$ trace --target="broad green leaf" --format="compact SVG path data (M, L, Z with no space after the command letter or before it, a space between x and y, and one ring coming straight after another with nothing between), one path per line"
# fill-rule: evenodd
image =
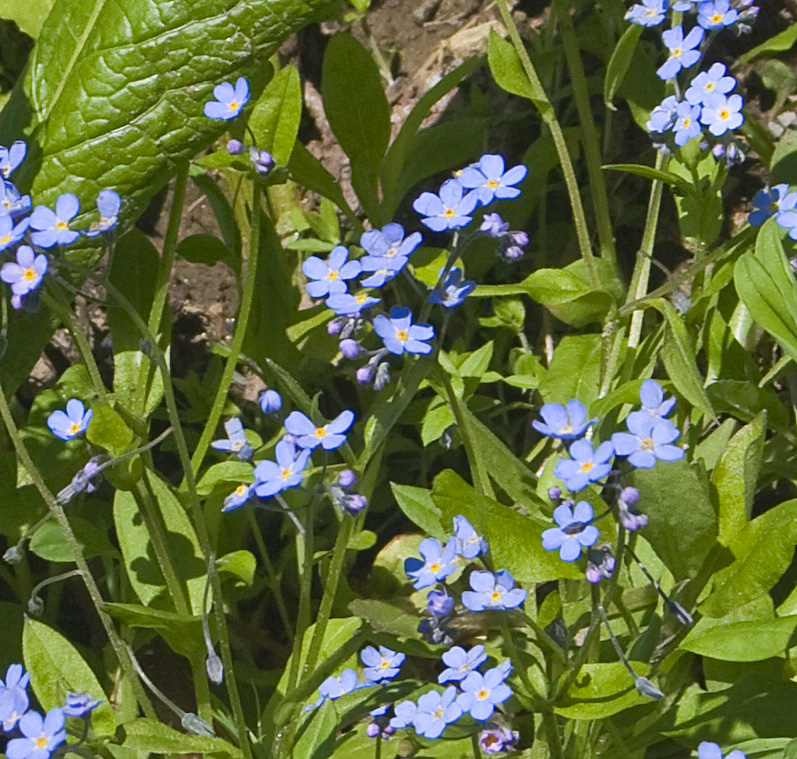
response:
M256 144L259 149L270 151L278 167L286 165L291 156L298 132L302 107L302 99L299 73L295 66L285 66L266 87L254 108L248 124L256 137Z
M111 615L129 627L157 631L173 650L189 658L204 650L204 640L202 636L201 617L197 616L186 617L173 612L154 609L136 604L118 603L106 603L105 607Z
M567 269L539 269L526 278L522 283L531 298L545 306L560 320L574 327L582 327L590 323L602 320L613 305L614 299L610 293L605 290L597 290L576 273Z
M713 658L737 662L760 661L780 655L789 647L797 625L797 614L771 620L745 621L713 626L701 631L700 625L691 631L684 641L679 645L686 650Z
M44 710L63 706L66 694L70 692L87 693L100 702L91 715L91 726L97 734L106 737L114 734L117 724L114 713L95 675L75 647L57 631L38 621L27 617L23 631L23 655L25 667L30 674L32 687Z
M540 392L545 402L565 403L574 398L579 400L587 406L597 399L600 367L601 347L600 335L594 334L565 336L557 346L547 372L540 384Z
M769 426L778 429L785 429L791 425L791 416L789 411L774 392L764 388L760 388L748 381L740 380L720 380L713 383L706 388L706 392L712 405L716 412L730 414L744 422L752 422L761 412L766 412Z
M719 505L718 516L718 540L725 545L746 525L750 517L760 468L762 461L766 428L766 414L762 413L754 421L737 432L731 440L720 458L712 475L712 484L715 486Z
M215 561L220 575L236 580L236 585L244 587L249 587L253 585L257 562L255 557L250 551L244 550L235 550L220 557Z
M524 97L532 101L539 110L543 118L552 112L551 104L537 97L534 89L527 75L524 70L519 56L513 44L501 38L495 31L491 29L488 44L488 62L492 75L499 87L510 93Z
M4 0L0 5L0 17L6 20L14 21L21 30L34 39L38 36L55 0Z
M411 639L417 636L418 619L414 607L405 608L382 601L369 599L356 599L349 604L349 610L358 618L367 620L372 629L377 632L383 632Z
M221 738L192 735L174 729L154 719L140 718L125 724L123 746L135 750L168 755L193 753L201 755L222 755L235 759L240 759L242 753L238 748Z
M651 469L636 469L633 474L633 483L640 491L639 509L650 518L644 533L645 537L673 575L677 581L695 577L705 558L716 542L717 528L717 519L709 494L708 478L698 464L681 460L673 462L659 462Z
M622 662L610 662L608 663L588 663L583 666L577 679L567 692L568 705L555 707L556 713L571 719L582 720L603 719L631 707L652 702L636 690L634 682ZM645 676L650 668L646 663L634 662L633 666L638 675Z
M735 65L747 63L762 55L769 53L786 51L792 47L797 39L797 25L792 24L784 30L748 51L738 58Z
M731 564L715 574L712 594L700 606L700 611L708 616L717 617L723 616L738 607L768 593L791 563L797 538L797 500L790 500L776 506L747 524L728 544L728 549L734 558Z
M89 442L104 449L113 456L119 456L128 450L133 439L133 434L120 415L111 406L95 403L93 407L93 414L86 432L86 436Z
M617 42L606 69L603 94L604 102L607 107L615 110L612 102L625 77L631 63L634 52L641 36L642 26L635 24L630 24Z
M74 563L74 555L62 532L61 528L55 521L51 520L43 524L35 533L30 542L30 550L38 556L48 561L64 563ZM105 554L119 554L108 539L107 535L92 523L79 517L69 517L70 525L86 559Z
M778 141L772 153L770 164L771 180L772 186L776 182L784 182L788 183L797 169L797 137L791 131L787 131Z
M197 484L197 491L199 495L205 496L211 494L218 484L232 484L251 483L253 479L253 469L250 463L238 461L224 461L213 465L206 471Z
M400 508L408 518L430 536L444 540L450 531L449 527L442 522L442 513L433 500L431 491L423 488L391 483L392 492Z
M299 756L308 759L325 759L331 751L335 731L338 727L339 719L335 703L331 700L325 700L319 708L314 710L300 730L296 739L293 751L295 756Z
M213 265L222 261L235 271L236 265L232 253L225 243L215 235L207 234L192 234L181 239L177 246L176 255L187 261L209 265Z
M319 194L331 200L343 211L350 211L344 197L340 186L320 162L301 142L297 141L294 146L287 169L291 179L300 185Z

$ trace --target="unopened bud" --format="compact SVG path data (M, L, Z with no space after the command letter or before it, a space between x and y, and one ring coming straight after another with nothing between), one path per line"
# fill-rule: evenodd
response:
M227 144L227 150L229 154L236 155L242 153L243 147L242 142L236 139L231 139Z
M635 681L635 687L641 694L653 699L661 699L665 697L664 693L653 683L645 677L638 676Z
M217 685L223 681L224 673L224 669L222 661L218 655L214 652L209 655L206 660L206 670L210 681Z
M354 472L350 469L346 469L341 471L339 475L338 482L341 486L345 488L349 488L353 486L356 480L356 476Z
M344 357L351 360L357 358L360 353L360 344L355 340L349 338L341 341L339 345L339 349Z

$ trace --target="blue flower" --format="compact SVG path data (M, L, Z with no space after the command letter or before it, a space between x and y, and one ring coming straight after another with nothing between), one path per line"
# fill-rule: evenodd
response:
M439 195L428 192L422 193L413 203L413 209L421 215L426 217L421 220L423 224L433 231L438 232L459 228L468 225L472 219L470 215L477 206L478 198L476 194L472 192L466 194L462 185L457 179L450 179L445 181L441 187Z
M594 515L592 507L587 501L579 501L573 510L566 502L554 509L553 518L559 527L546 529L542 534L542 546L548 551L559 550L561 559L568 562L575 561L580 556L582 547L592 546L597 540L599 536L599 529L593 525L589 524Z
M668 4L668 0L642 0L642 4L635 4L629 9L625 15L625 19L630 21L635 24L648 27L656 26L660 24L664 19Z
M733 76L726 76L726 68L724 64L718 62L713 64L707 72L702 72L696 75L685 94L686 101L694 105L702 105L708 96L717 93L726 94L733 90L737 83Z
M93 415L91 410L86 411L83 403L79 400L73 398L66 403L66 412L59 410L52 413L47 420L47 425L56 436L63 440L70 440L85 431Z
M700 122L701 109L699 105L692 105L687 102L680 102L676 110L676 121L674 126L675 136L675 144L679 146L684 146L689 140L702 134L702 128Z
M658 105L652 110L649 120L646 124L646 129L651 132L656 133L663 133L669 130L673 125L675 120L675 116L679 102L676 96L672 95L667 97Z
M439 738L447 725L456 721L462 715L462 708L456 703L457 691L454 686L449 686L442 694L436 691L430 691L424 694L418 699L417 710L413 719L413 726L418 734L429 739Z
M377 335L382 338L385 348L393 354L400 355L405 352L420 354L427 354L431 352L432 346L425 342L434 338L434 330L432 326L425 324L412 325L412 315L409 309L395 305L391 310L389 318L381 314L376 317L373 322L374 329Z
M56 244L67 245L78 239L79 233L69 229L68 223L77 215L80 207L78 197L71 193L64 193L57 199L55 212L44 206L37 206L33 211L30 218L30 226L34 231L31 235L32 242L39 247L48 248Z
M395 705L394 710L394 717L390 718L389 726L394 730L406 728L413 724L413 721L418 710L417 703L410 701L404 701Z
M770 188L763 188L756 193L752 200L754 208L747 219L751 226L758 227L762 225L767 219L777 214L780 210L782 200L789 194L789 185L784 183ZM797 199L797 193L795 193L795 199Z
M492 154L485 154L476 164L466 167L457 178L461 185L467 189L472 189L482 204L487 205L494 199L511 199L520 195L520 190L514 186L525 178L527 171L526 165L518 165L505 172L505 163L502 155Z
M106 189L102 189L98 195L97 202L97 207L100 213L100 219L96 222L92 223L89 230L84 233L89 237L93 237L110 230L116 225L118 215L121 205L121 199L118 193L112 190Z
M501 570L494 574L488 571L477 571L470 573L469 582L472 590L462 592L462 604L470 611L478 612L488 610L500 610L516 608L524 603L526 598L526 591L519 588L514 588L514 580L511 574L506 570Z
M647 525L648 521L648 517L640 512L635 505L639 499L640 494L637 488L630 486L626 486L620 493L617 500L620 522L628 530L633 532Z
M25 142L18 140L13 143L10 149L0 145L0 173L4 179L7 179L13 172L23 161L26 155L27 147Z
M377 288L381 287L388 281L392 280L404 267L408 263L408 258L404 256L396 256L392 258L365 256L360 261L363 272L374 272L369 276L361 281L362 287L373 288Z
M675 396L668 399L664 399L664 392L659 383L652 379L647 379L641 384L639 395L643 410L655 417L666 417L673 407L676 401Z
M341 316L353 316L358 315L361 311L370 306L380 302L380 300L371 296L366 293L361 293L354 295L344 292L337 292L330 295L325 302L327 306L337 314Z
M272 389L267 389L259 396L259 404L263 413L269 415L278 413L282 407L282 399L279 393Z
M722 750L718 744L711 742L704 741L699 744L697 749L698 759L723 759ZM747 759L747 755L740 750L737 749L730 752L725 759Z
M252 446L247 441L242 423L239 418L233 417L224 422L224 426L228 439L224 440L219 440L211 442L211 446L215 449L229 451L236 454L239 460L243 461L247 461L251 459L254 453Z
M3 251L12 246L20 242L29 226L29 219L24 219L15 226L12 215L2 215L0 218L0 251Z
M231 493L224 499L222 510L224 512L228 512L238 508L246 503L256 492L256 484L241 484Z
M350 668L346 668L339 676L331 676L324 681L319 687L320 698L316 705L320 705L325 699L335 700L346 694L353 692L358 686L358 677L356 671Z
M789 230L789 236L793 239L797 240L797 192L790 192L780 200L777 212L775 217L778 225L783 228Z
M385 263L396 258L408 258L412 252L416 249L423 239L421 233L415 232L405 238L405 231L399 223L389 223L380 230L368 230L360 237L360 244L368 255L360 260L364 263L366 259L373 258L385 259ZM377 269L369 269L373 272Z
M361 264L357 261L347 261L349 251L343 246L336 246L330 253L326 261L314 256L309 257L302 265L302 271L311 281L306 284L307 293L314 298L321 298L334 293L345 293L347 289L345 281L358 276L361 272Z
M680 432L670 421L651 416L646 410L628 414L626 421L629 433L621 432L612 434L612 442L618 456L628 456L629 463L636 468L653 468L658 460L667 461L675 461L684 457L684 449L670 444L680 436Z
M484 662L488 658L483 645L479 644L467 651L459 646L454 646L442 654L442 662L448 666L438 677L438 683L443 684L447 682L457 682L462 680Z
M457 566L456 539L451 537L444 548L436 538L426 538L419 544L419 552L423 560L412 557L405 560L404 566L406 574L410 577L416 579L413 585L416 590L425 588L444 580L456 570Z
M29 682L30 677L20 664L13 664L7 669L5 683L0 682L0 719L4 732L9 732L14 729L18 721L27 711L29 707L29 698L26 690Z
M454 599L444 590L440 590L432 589L427 595L427 609L430 614L435 617L445 617L452 613L454 606Z
M346 439L345 433L351 426L354 420L354 412L347 410L340 413L334 420L323 426L316 426L304 413L294 410L287 418L284 425L287 432L296 437L296 443L300 448L311 450L320 445L326 450L334 450L343 445Z
M209 118L219 120L229 120L237 117L249 99L249 86L247 80L243 77L239 77L234 88L231 83L223 82L214 88L215 101L209 101L204 105L203 112Z
M82 717L94 710L99 705L100 701L93 699L89 693L82 693L68 692L65 698L65 705L62 709L65 716L76 717Z
M511 688L504 683L504 672L498 668L492 668L482 675L478 672L472 672L459 684L463 692L456 701L465 713L469 713L472 718L478 721L485 721L491 717L496 706L507 700L512 694Z
M270 460L260 461L254 469L255 483L255 492L260 497L269 497L286 489L299 486L303 479L303 471L306 466L311 454L311 450L302 450L298 452L293 442L283 439L275 446L275 453L276 463Z
M24 296L36 289L40 284L48 267L48 260L45 254L35 255L33 249L26 245L20 245L16 252L16 262L5 262L0 269L0 279L11 286L12 294L19 296Z
M514 750L516 744L519 739L519 731L512 731L511 728L498 726L481 732L478 743L483 752L488 754L507 753Z
M364 675L370 681L377 683L396 677L399 673L401 665L405 659L405 654L393 651L381 645L378 650L371 645L362 650L360 657L365 666Z
M44 718L38 713L34 711L29 711L20 718L18 726L23 737L10 739L6 747L5 752L7 759L48 759L56 748L66 740L65 719L64 712L59 708L54 708L47 712Z
M13 216L18 216L28 212L31 206L31 200L29 195L21 196L13 184L8 181L0 181L0 214L5 214Z
M706 98L702 111L701 120L713 135L720 136L731 130L738 128L742 124L744 117L740 112L744 102L740 95L732 95L728 97L720 93L716 93Z
M678 72L683 68L689 68L700 60L700 53L697 49L704 37L704 29L695 26L684 38L683 26L677 26L662 33L662 38L669 51L670 55L668 59L656 72L659 77L664 80L674 79Z
M467 559L473 559L483 553L488 553L488 545L486 539L478 534L465 516L459 515L454 517L453 522L455 534L455 538L457 542L457 554Z
M540 412L543 422L535 420L531 423L534 429L544 435L554 438L565 440L575 439L583 435L586 430L594 423L598 421L597 417L587 420L587 411L585 407L580 401L573 399L564 406L557 403L546 403L541 407Z
M729 26L736 22L739 14L736 9L731 8L729 0L701 0L698 5L698 15L697 20L699 25L703 28L709 30L715 30Z
M554 469L555 476L564 481L567 488L573 492L581 491L591 482L595 482L607 476L611 470L611 460L614 454L614 448L611 442L603 442L595 452L591 443L583 438L574 442L569 449L571 459L565 459L558 461Z
M453 267L443 283L441 288L434 290L429 296L427 300L432 303L440 304L447 308L451 308L459 305L464 302L465 298L476 288L476 281L463 281L463 272L459 267Z
M498 239L506 235L509 231L510 227L509 223L504 221L498 213L490 213L484 215L482 222L480 226L480 231L487 233L491 237Z

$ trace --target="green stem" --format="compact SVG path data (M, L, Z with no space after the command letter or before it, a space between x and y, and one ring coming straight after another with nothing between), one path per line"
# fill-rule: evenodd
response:
M14 421L3 389L0 384L0 416L3 420L17 455L62 530L65 539L72 553L74 561L81 573L89 595L121 667L129 681L136 699L147 717L154 718L155 712L142 686L128 652L111 619L105 610L102 596L63 508L49 489L31 458Z
M479 737L477 733L473 733L471 737L472 746L473 750L473 755L474 759L482 759L482 754L479 745Z
M587 83L577 39L568 7L563 0L557 0L556 4L565 53L571 77L571 82L583 137L582 142L590 185L601 255L616 272L617 266L615 244L610 215L608 198L602 168L602 162L600 152L600 138L595 124L588 94Z
M296 631L294 636L286 694L290 692L296 687L301 669L301 663L304 637L310 622L310 601L312 581L313 565L314 519L315 503L311 502L306 511L305 528L304 536L297 529L296 538L296 545L297 563L300 573L300 592Z
M542 716L549 747L549 755L551 759L562 759L562 748L557 721L554 713L550 708L542 709Z
M514 671L519 675L522 683L531 697L540 704L546 703L546 700L538 691L531 682L512 635L508 620L508 613L505 611L499 613L503 638L508 649L509 655L514 667Z
M497 4L504 24L508 31L532 90L534 103L539 109L541 118L548 124L561 165L573 214L580 252L592 286L599 289L601 283L595 266L585 214L574 169L563 133L555 113L522 41L509 9L507 0L499 0Z
M587 633L579 650L564 681L557 690L554 697L556 702L566 694L570 687L578 677L581 669L586 662L594 640L600 629L601 620L599 608L600 601L597 588L594 585L591 589L592 593L592 605L590 623Z

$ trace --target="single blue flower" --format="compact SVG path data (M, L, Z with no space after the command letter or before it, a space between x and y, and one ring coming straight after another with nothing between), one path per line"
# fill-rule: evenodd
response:
M440 737L448 724L455 722L462 714L462 709L457 703L457 689L453 686L449 686L442 694L437 691L430 691L424 694L418 699L417 710L413 719L413 726L418 734L429 739L436 739Z
M378 288L383 286L387 282L393 279L404 267L408 263L408 258L404 256L396 256L391 258L368 256L364 256L360 261L363 272L373 272L370 276L360 281L362 286L368 288Z
M579 401L573 398L564 406L557 403L546 403L539 409L543 422L536 420L532 421L533 428L544 435L554 438L565 440L575 439L582 436L591 425L598 421L597 417L587 420L587 408Z
M626 486L620 493L617 500L620 521L627 531L633 532L638 530L647 525L648 521L648 517L640 512L635 505L639 501L640 494L638 489L631 486Z
M7 670L5 682L0 681L0 719L4 732L13 730L20 718L29 710L29 700L27 689L30 677L20 664L11 664Z
M0 252L5 250L21 241L29 225L29 219L24 219L15 225L12 216L8 215L0 215Z
M357 261L347 261L349 252L344 246L336 246L330 253L326 261L314 256L309 257L302 265L302 271L311 281L306 284L307 293L313 298L322 298L335 293L345 293L347 289L346 280L356 277L361 273L361 264Z
M444 590L432 589L427 595L427 609L430 614L435 617L443 617L447 616L453 612L455 603L453 598Z
M417 703L410 701L404 701L395 705L394 710L394 717L390 718L389 726L394 730L407 728L412 725L418 710Z
M209 118L219 120L229 120L237 117L249 99L249 86L247 80L243 77L239 77L234 87L231 83L224 82L214 87L214 96L216 100L209 101L204 105L203 112Z
M78 399L73 398L66 403L66 412L58 409L47 418L47 425L56 436L63 440L70 440L85 431L93 415L93 410L86 410L84 404Z
M668 4L668 0L642 0L642 4L635 4L629 9L625 15L625 19L635 24L648 27L657 26L664 20Z
M590 523L594 515L592 506L587 501L579 501L573 510L567 502L554 509L553 517L558 527L546 529L542 534L542 544L545 550L553 551L559 550L561 560L569 562L574 561L580 556L582 547L588 547L594 545L599 536L599 529Z
M254 454L254 450L247 440L241 420L235 416L225 421L224 426L228 438L211 442L211 447L217 450L222 450L235 453L239 460L244 461L249 461Z
M450 179L445 181L441 187L439 196L427 191L423 193L413 202L413 207L416 212L425 217L421 220L423 224L433 231L438 232L459 228L468 225L472 219L470 215L478 205L478 197L473 191L466 194L463 186L457 179Z
M4 179L8 179L13 172L23 161L26 155L27 147L24 141L16 140L9 149L0 145L0 173Z
M372 646L368 646L361 651L360 658L365 667L364 672L365 677L370 681L377 683L394 678L399 674L400 668L405 659L405 654L393 651L383 646L379 646L379 650Z
M744 118L740 111L744 104L741 95L732 95L728 97L720 93L716 93L706 98L702 109L701 120L713 135L721 136L729 130L737 129L743 122Z
M782 228L789 230L789 236L793 239L797 240L797 192L789 192L781 199L775 216L777 224Z
M714 30L726 27L734 24L737 20L739 15L737 10L731 7L729 0L701 0L698 5L698 15L697 20L699 25L706 30Z
M296 447L292 441L283 439L275 446L275 453L276 463L269 460L260 461L255 468L254 472L255 480L255 491L258 496L263 498L272 496L284 490L299 486L303 479L303 473L311 454L311 450L302 450L297 453Z
M415 579L413 585L414 589L422 589L444 580L457 569L456 538L449 539L445 547L435 538L426 538L419 544L419 552L424 561L414 557L406 559L404 565L405 571L408 576Z
M498 239L506 235L509 231L510 227L509 223L504 221L498 213L490 213L484 215L480 227L480 231L487 233L491 237Z
M92 698L90 694L86 693L82 693L68 692L65 698L65 706L61 708L65 716L76 717L83 717L92 711L99 705L100 701Z
M526 590L514 587L514 580L511 574L506 570L501 570L494 574L488 571L476 571L470 573L469 582L472 590L462 592L462 604L470 611L478 612L488 610L497 610L512 609L524 604L526 597Z
M727 70L724 64L717 62L710 67L708 71L697 74L686 91L685 96L686 101L694 105L702 105L708 96L716 93L727 94L733 90L737 83L734 77L725 75Z
M360 293L354 295L344 292L335 292L328 297L325 302L328 307L337 314L341 316L355 316L359 314L366 308L380 302L380 299L372 297L366 293Z
M618 456L628 456L629 463L635 468L653 468L658 460L667 461L677 461L685 456L684 449L671 444L680 436L680 432L672 423L667 420L651 416L647 411L639 411L628 415L626 422L629 432L620 432L612 434L612 442Z
M704 741L699 744L697 749L698 759L723 759L722 750L718 744L711 742ZM747 759L747 755L740 750L737 749L730 752L725 759Z
M282 399L279 393L272 389L267 389L259 396L259 404L261 409L264 414L270 415L278 413L282 408Z
M346 440L345 432L350 428L354 420L354 412L347 410L342 412L332 421L322 426L316 426L303 412L293 411L286 419L284 425L287 432L296 437L296 443L299 448L311 450L320 445L326 450L333 450L339 448Z
M447 308L452 308L461 304L471 292L476 288L476 281L463 281L463 272L459 267L453 267L440 288L433 291L427 298L428 302L439 304Z
M505 684L503 672L498 668L493 668L484 673L472 672L459 684L463 691L456 701L465 713L469 713L472 718L478 721L485 721L491 717L496 706L507 700L512 694L511 688Z
M347 667L339 676L331 676L324 681L319 687L320 700L316 703L319 705L326 699L335 700L346 694L353 692L358 686L358 676L355 670Z
M676 401L675 397L664 399L664 392L659 383L652 379L647 379L641 384L639 395L642 409L655 417L666 417L673 407Z
M240 484L233 492L226 496L223 503L222 512L228 512L236 509L244 505L256 492L256 484Z
M419 246L423 239L420 232L414 232L405 238L405 231L399 223L389 223L380 230L371 230L364 232L360 239L360 245L368 255L360 260L364 262L365 258L377 258L389 260L400 258L408 258L415 249Z
M92 223L89 230L84 233L89 237L93 237L110 230L114 228L116 224L119 211L121 207L121 199L118 193L112 190L104 189L99 192L97 200L97 205L100 215L100 219Z
M10 285L13 294L17 296L24 296L36 289L40 284L48 268L48 260L45 254L36 255L31 247L26 245L20 245L16 252L16 262L5 262L0 269L0 279Z
M763 188L755 194L752 200L754 208L747 219L751 226L758 227L762 225L767 219L777 214L781 209L781 203L785 197L789 194L789 184L783 183L770 188ZM794 193L796 201L797 199L797 193Z
M23 737L10 739L6 747L5 752L7 759L48 759L57 747L66 741L65 716L62 708L54 708L47 712L45 717L34 711L29 711L19 719L18 727Z
M571 459L565 459L558 461L554 469L554 475L565 482L566 487L573 492L581 491L591 482L595 482L607 476L611 470L611 460L614 454L614 448L611 442L603 442L595 452L591 443L587 439L583 438L574 442L569 449Z
M676 119L674 127L675 139L676 145L683 147L690 140L702 134L702 129L700 121L701 109L700 105L692 105L687 102L680 102L676 110Z
M78 239L79 233L69 229L69 222L77 215L80 206L77 196L71 193L64 193L57 199L55 212L44 206L37 206L33 211L30 218L30 227L34 230L31 234L31 239L34 244L43 248L49 248L56 244L67 245Z
M434 328L427 324L412 324L412 315L409 309L395 305L391 310L389 318L381 314L376 317L373 322L374 329L377 335L382 338L385 348L393 354L400 355L405 352L420 354L429 354L433 347L426 342L434 337Z
M0 181L0 214L13 216L15 217L27 213L31 206L31 200L29 195L22 196L11 182L7 181Z
M674 79L682 68L689 68L699 61L700 55L698 48L704 37L704 29L695 26L685 37L682 25L662 32L662 38L670 53L669 58L656 72L659 77L664 80Z
M703 0L675 0L672 4L672 9L677 12L687 12L691 10L694 2L700 2Z
M457 178L462 186L475 192L480 202L484 205L489 204L494 199L511 199L520 195L520 190L514 186L524 179L527 173L527 167L521 164L506 171L504 159L501 155L493 154L485 154L476 164L466 167Z
M462 680L469 674L480 666L487 658L484 645L478 644L467 651L459 646L454 646L442 654L442 661L448 667L438 677L438 683L443 684L447 682L457 682Z
M655 133L663 133L671 129L675 122L675 116L679 102L675 95L665 97L661 103L655 106L646 125L646 129L650 132Z
M486 539L478 534L465 516L459 515L454 517L453 523L457 548L457 554L469 560L474 559L483 553L488 553L488 545Z

